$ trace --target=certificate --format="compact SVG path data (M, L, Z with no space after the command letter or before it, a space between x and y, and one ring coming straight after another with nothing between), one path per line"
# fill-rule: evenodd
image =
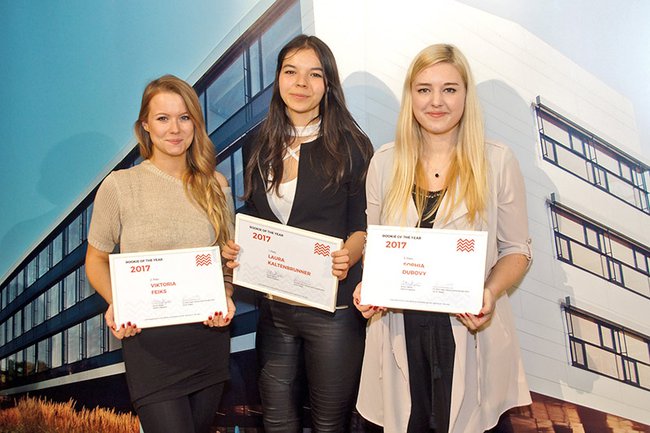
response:
M300 229L241 214L236 214L235 242L240 246L239 259L239 266L234 269L233 283L288 300L332 312L335 310L338 284L338 279L332 275L332 260L331 253L342 248L342 240L310 231Z
M467 313L478 314L482 307L487 245L487 232L380 226L368 226L361 296L361 304L393 308L451 313Z
M152 327L204 321L217 312L227 315L227 306L221 264L219 247L212 247L145 252L139 253L111 254L109 260L112 289L114 319L117 326L130 322L140 328Z

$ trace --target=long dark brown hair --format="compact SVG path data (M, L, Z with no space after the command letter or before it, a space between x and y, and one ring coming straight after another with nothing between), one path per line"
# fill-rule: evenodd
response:
M365 160L369 160L373 153L372 145L346 107L345 99L334 55L328 46L316 36L298 35L284 46L278 53L272 97L267 118L262 124L246 168L244 200L250 198L258 170L264 181L273 177L266 185L267 192L273 189L277 192L283 177L283 158L286 144L293 139L295 127L286 112L286 106L281 97L279 87L279 77L284 59L300 50L313 49L322 64L325 93L320 102L319 115L311 123L321 122L319 134L326 157L317 159L323 173L332 173L325 188L332 186L337 188L350 166L350 157L353 147L357 148Z

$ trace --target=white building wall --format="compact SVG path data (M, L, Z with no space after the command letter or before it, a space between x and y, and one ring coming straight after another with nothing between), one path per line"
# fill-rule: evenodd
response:
M562 264L555 257L552 229L547 201L554 192L557 200L645 245L650 245L647 215L542 160L533 104L537 96L575 122L613 145L647 163L647 156L640 155L639 135L635 125L633 108L629 101L521 26L451 0L372 1L368 0L302 0L305 32L321 37L335 53L351 110L376 147L393 139L403 80L409 63L418 51L432 43L447 42L458 46L467 56L473 68L485 114L488 136L504 142L512 148L519 159L526 181L531 234L534 244L534 261L529 273L511 298L516 317L523 357L532 391L649 424L650 392L571 366L566 328L560 303L569 295L573 304L603 318L650 336L648 316L650 301L569 265Z

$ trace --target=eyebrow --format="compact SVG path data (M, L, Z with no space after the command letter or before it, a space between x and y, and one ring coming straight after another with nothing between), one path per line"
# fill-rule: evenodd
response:
M459 86L462 84L455 82L446 82L441 85L445 86ZM432 84L428 82L421 82L419 83L415 83L412 85L417 86L431 86Z
M313 67L315 68L310 68L310 71L318 71L323 72L324 69L321 67ZM297 66L296 66L292 64L286 64L282 66L282 69L289 67L297 69Z

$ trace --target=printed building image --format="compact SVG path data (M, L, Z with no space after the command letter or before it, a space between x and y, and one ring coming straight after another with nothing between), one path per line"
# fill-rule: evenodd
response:
M243 188L241 141L264 120L271 93L277 53L283 44L299 33L313 34L324 40L335 53L349 108L376 148L393 139L404 77L412 57L427 45L443 42L455 44L464 52L472 66L484 113L487 137L507 144L516 154L525 178L533 259L529 272L510 295L533 405L508 412L499 424L498 432L650 432L650 232L650 160L641 145L633 106L627 98L523 26L454 0L432 1L385 2L326 0L260 0L246 18L232 27L230 42L219 44L187 80L194 86L203 104L208 132L218 152L218 170L228 178L238 208ZM129 409L120 345L107 330L102 316L107 306L86 280L83 262L95 188L40 241L0 280L0 396L41 395L65 401L73 396L79 403ZM219 419L222 426L260 426L260 407L256 389L255 332L257 319L254 294L244 289L238 293L238 313L232 325L232 381L225 394ZM139 163L136 148L111 170Z

